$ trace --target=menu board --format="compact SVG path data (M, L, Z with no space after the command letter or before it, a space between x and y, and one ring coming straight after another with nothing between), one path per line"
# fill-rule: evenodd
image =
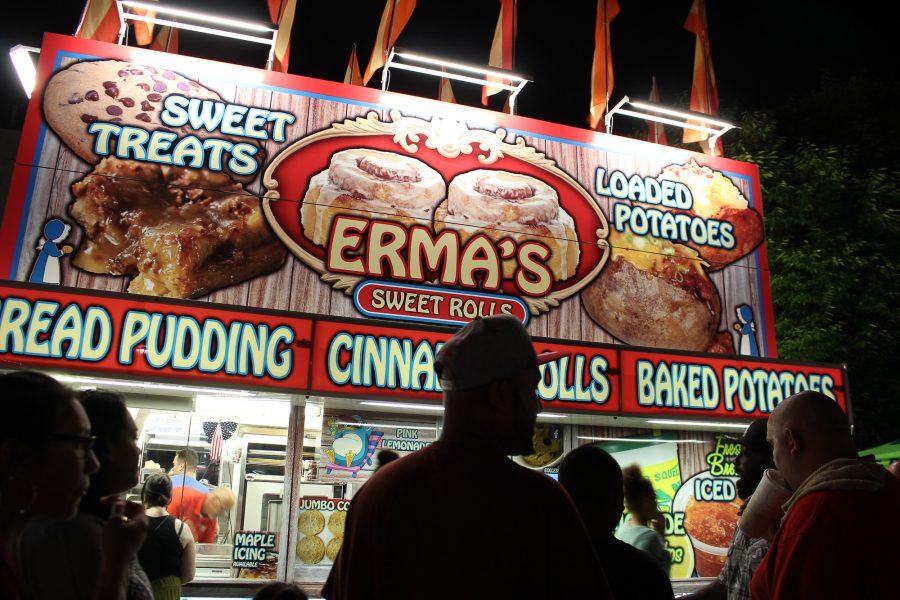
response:
M296 559L303 565L329 565L333 563L341 547L348 508L351 501L343 499L308 497L300 497L297 530Z
M129 294L147 301L169 298L334 316L458 326L482 315L508 314L522 320L533 335L560 339L762 357L776 355L757 166L645 142L447 103L128 47L47 34L43 42L36 86L30 103L0 237L0 273L13 280Z
M232 567L237 573L237 577L241 579L275 579L277 574L278 555L277 548L278 532L254 531L239 531L234 533L232 556Z

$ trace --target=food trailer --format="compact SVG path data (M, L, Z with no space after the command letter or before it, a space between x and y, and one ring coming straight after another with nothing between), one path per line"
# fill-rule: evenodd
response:
M441 436L441 390L432 366L435 353L457 327L479 316L510 313L527 325L538 351L560 352L560 357L542 367L534 454L511 459L553 477L564 453L582 444L600 443L623 465L638 463L654 484L665 521L675 583L717 575L737 520L733 435L798 390L820 390L850 412L845 367L780 361L777 356L757 168L751 164L545 122L360 87L49 34L45 36L0 235L0 366L44 370L77 389L100 387L123 393L140 431L143 474L169 470L175 450L192 447L202 458L197 477L207 487L229 486L238 498L230 514L220 517L216 543L201 545L195 588L243 586L262 578L292 581L317 594L340 547L347 506L372 474L378 448L414 453Z

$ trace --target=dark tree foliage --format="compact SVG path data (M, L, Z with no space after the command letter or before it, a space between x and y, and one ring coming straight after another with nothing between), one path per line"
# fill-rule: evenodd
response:
M892 113L898 101L897 84L852 81L824 83L821 90L805 97L792 99L779 109L743 113L740 131L725 143L727 156L759 164L765 214L769 261L780 358L847 363L858 446L864 448L900 437L900 231L900 172L898 168L897 119Z

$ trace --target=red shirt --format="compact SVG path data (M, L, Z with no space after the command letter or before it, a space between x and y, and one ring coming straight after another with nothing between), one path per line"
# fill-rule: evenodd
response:
M766 556L752 579L751 594L754 600L790 600L810 598L871 599L897 598L900 594L900 586L896 579L898 548L900 541L900 480L886 475L884 487L875 492L835 490L814 492L801 497L792 508L773 541Z
M573 504L559 485L544 475L519 466L495 450L440 441L385 466L370 479L354 497L348 513L342 547L322 593L328 599L563 598L599 600L610 597L603 571Z
M217 523L215 519L211 519L202 515L203 504L209 492L208 488L201 484L193 477L179 475L172 478L173 486L173 496L167 508L167 512L186 523L190 529L197 543L214 543L217 532Z

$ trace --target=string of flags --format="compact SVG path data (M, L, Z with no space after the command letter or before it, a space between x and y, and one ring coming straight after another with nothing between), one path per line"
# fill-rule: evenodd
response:
M611 42L611 24L620 11L618 0L597 0L591 80L591 95L587 120L590 128L604 131L604 119L614 87L614 76ZM705 0L694 0L683 27L695 35L695 46L690 105L691 111L712 116L718 115L719 98L712 60ZM356 45L352 48L343 83L366 86L377 71L383 67L389 53L411 18L416 8L416 0L386 0L379 24L373 49L365 70L361 74ZM488 57L489 67L507 70L513 70L516 39L518 0L499 0L500 8ZM76 37L111 42L118 40L119 22L115 0L87 0L75 33ZM277 25L273 70L288 72L291 33L297 8L297 0L266 0L270 21ZM136 21L133 26L136 45L155 50L178 53L179 49L177 28ZM710 148L708 132L685 128L683 135L683 143L699 143L705 153L721 156L723 152L721 138ZM662 124L648 122L648 140L667 145L668 140ZM438 92L439 99L450 102L456 102L449 80L441 77ZM487 106L489 98L503 90L488 84L482 87L482 104ZM652 77L649 101L659 103L659 90L656 79ZM148 8L133 9L140 14L152 17L155 13ZM509 83L502 79L488 76L488 82Z

